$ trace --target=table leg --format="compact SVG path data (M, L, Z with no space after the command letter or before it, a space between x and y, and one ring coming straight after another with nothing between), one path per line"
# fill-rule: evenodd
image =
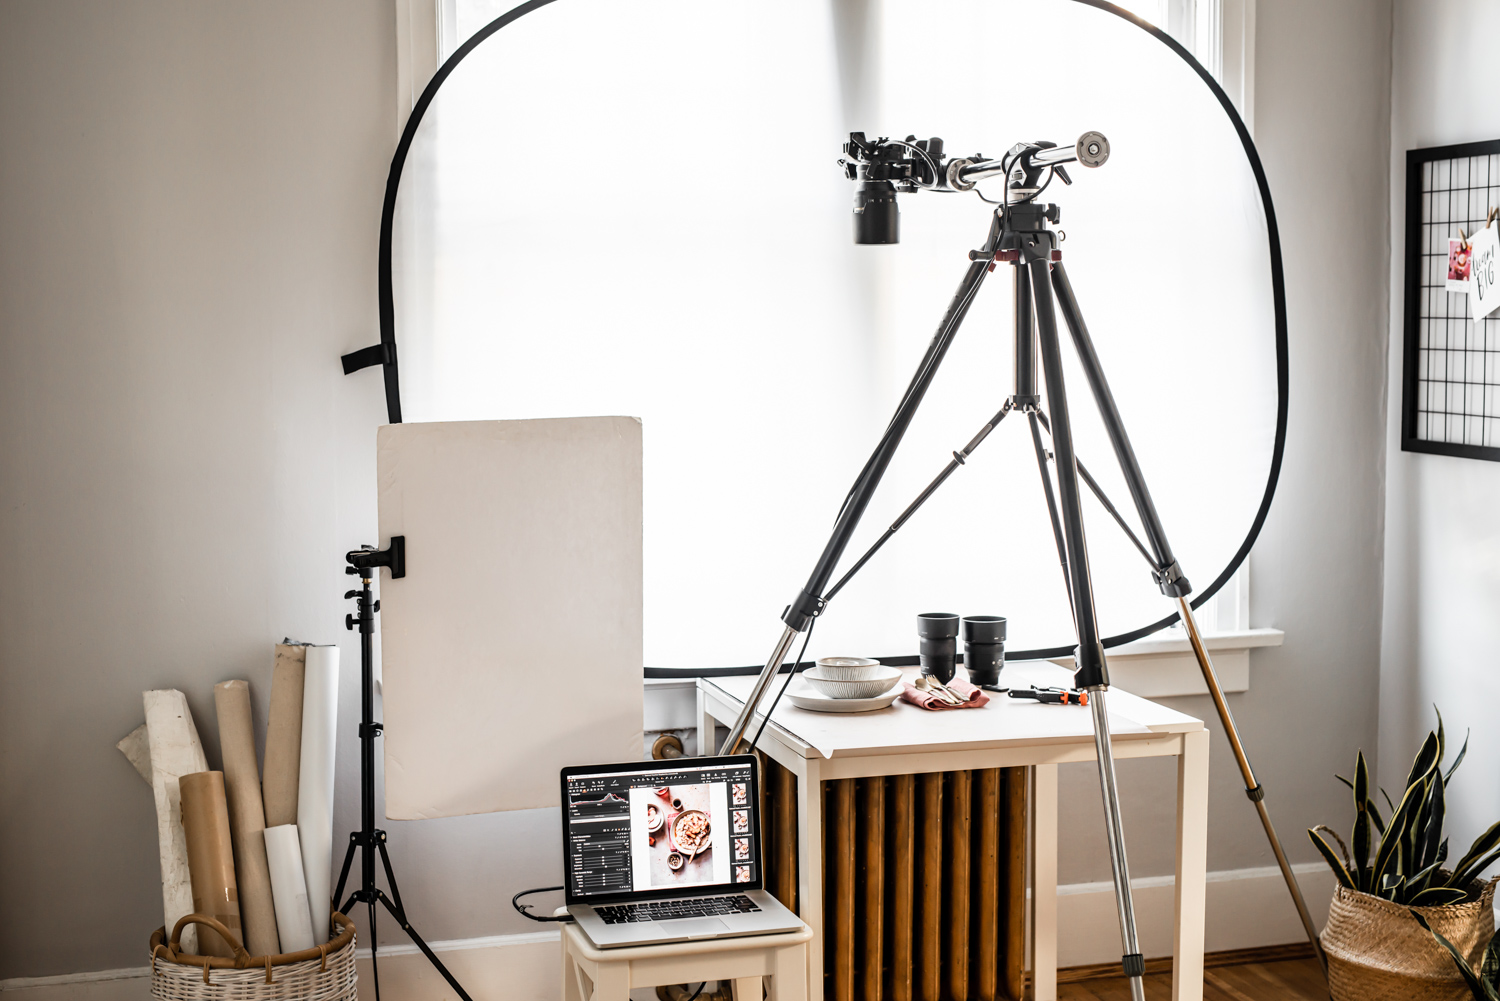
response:
M774 957L774 969L770 979L770 1001L807 1001L807 943L776 950Z
M746 978L737 978L732 981L732 995L733 1001L763 1001L762 977L748 977Z
M561 947L562 967L562 1001L587 1001L583 995L568 940L566 930L562 937Z
M1209 734L1206 729L1182 734L1182 750L1178 758L1177 816L1177 853L1175 879L1175 915L1172 1001L1201 1001L1203 993L1204 949L1206 898L1206 857L1208 790Z
M1057 844L1058 818L1058 766L1054 764L1033 765L1032 828L1032 945L1033 1001L1055 1001L1057 994Z
M697 755L702 756L711 756L717 753L717 749L715 739L716 721L712 715L708 713L705 707L704 692L700 688L696 693L696 705L698 726L697 739Z
M807 944L807 959L806 968L808 1001L823 1001L823 923L822 910L823 880L822 785L819 762L815 759L801 759L797 771L799 838L798 892L799 916L812 930L813 936Z

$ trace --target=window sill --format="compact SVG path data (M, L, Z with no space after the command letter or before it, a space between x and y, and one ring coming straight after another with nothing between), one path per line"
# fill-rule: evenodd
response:
M1144 639L1116 647L1106 652L1111 684L1143 698L1158 698L1207 694L1208 690L1186 636L1180 628L1173 628ZM1227 693L1247 691L1250 686L1249 667L1251 649L1282 646L1285 633L1273 627L1204 634L1203 638L1222 688ZM1071 666L1071 659L1059 659L1053 662Z

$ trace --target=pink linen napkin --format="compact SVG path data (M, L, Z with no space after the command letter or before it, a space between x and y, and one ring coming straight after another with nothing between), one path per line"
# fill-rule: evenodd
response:
M923 709L938 711L974 708L982 707L988 703L989 697L973 684L957 679L947 683L947 687L957 695L966 699L963 703L955 705L940 699L936 694L922 691L916 688L909 682L904 682L901 698L905 701Z

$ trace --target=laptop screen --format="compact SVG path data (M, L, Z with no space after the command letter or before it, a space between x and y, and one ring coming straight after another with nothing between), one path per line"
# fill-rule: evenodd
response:
M669 897L762 888L756 761L751 755L692 758L564 768L562 775L565 882L568 903L599 903L631 899L636 896Z

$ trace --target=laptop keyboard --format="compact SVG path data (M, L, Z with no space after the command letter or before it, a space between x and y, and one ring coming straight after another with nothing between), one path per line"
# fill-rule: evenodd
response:
M604 906L596 906L594 910L606 924L615 924L732 915L759 912L760 908L746 895L737 895Z

